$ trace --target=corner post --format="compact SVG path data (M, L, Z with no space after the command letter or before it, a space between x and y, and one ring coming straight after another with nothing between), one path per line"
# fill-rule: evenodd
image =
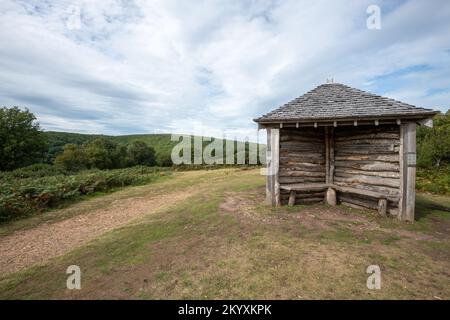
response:
M402 181L401 186L401 197L399 211L399 219L405 221L414 222L415 210L415 193L416 171L416 123L414 122L401 123L402 146L401 163L401 177Z
M280 199L280 190L278 170L279 170L279 143L280 129L268 128L267 131L267 164L268 170L266 180L266 201L273 206L279 206L281 202Z

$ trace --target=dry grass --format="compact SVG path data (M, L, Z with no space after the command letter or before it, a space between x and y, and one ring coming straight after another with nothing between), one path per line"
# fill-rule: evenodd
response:
M419 220L413 225L378 217L373 213L339 207L333 208L321 205L274 209L263 204L264 180L256 171L219 170L206 173L208 186L196 188L190 197L175 206L144 217L130 225L111 231L100 238L44 265L6 276L0 280L0 297L4 298L147 299L185 298L192 299L246 298L303 299L450 299L450 221L448 212L430 208L429 203L437 200L426 196L419 197L418 210ZM64 270L72 264L80 265L82 272L82 290L74 291L65 290L66 275ZM382 272L382 289L374 291L366 289L366 267L378 263ZM200 184L200 178L192 176L190 181L180 188ZM163 185L159 191L176 186L176 176L171 186Z

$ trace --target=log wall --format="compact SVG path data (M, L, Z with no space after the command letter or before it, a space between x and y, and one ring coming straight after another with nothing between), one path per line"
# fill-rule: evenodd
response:
M288 184L301 183L325 183L326 178L324 128L287 128L285 129L280 129L279 156L279 170L278 174L280 186ZM325 192L298 192L296 198L296 204L304 204L324 201ZM289 193L288 191L281 190L280 198L282 206L288 204Z
M399 125L382 125L374 127L365 127L361 126L353 127L339 127L335 128L335 161L334 184L344 186L356 188L363 190L374 191L386 196L388 199L387 207L390 214L395 216L398 212L398 200L400 196L400 130ZM354 206L366 207L376 209L378 204L375 199L365 196L339 192L338 199L342 202L351 204Z

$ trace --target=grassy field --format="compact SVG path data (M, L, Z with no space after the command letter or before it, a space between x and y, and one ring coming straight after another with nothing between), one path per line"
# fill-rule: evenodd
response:
M173 201L171 206L155 210L105 234L96 239L46 263L17 272L3 275L0 279L0 299L56 298L69 299L171 299L176 298L199 299L237 298L314 299L450 299L450 212L436 209L439 205L450 207L450 197L420 194L417 198L417 221L413 224L402 223L395 220L377 217L374 213L339 206L334 208L323 205L287 207L276 209L264 205L264 179L257 170L228 169L174 174L171 178L148 186L130 187L112 194L82 202L53 213L55 220L42 218L11 223L0 228L0 237L5 237L25 228L30 230L43 224L57 223L61 215L67 218L82 217L97 209L107 212L114 206L114 202L132 198L157 197L166 193L177 194L189 189L188 197ZM74 264L80 266L82 273L81 290L66 290L66 267ZM375 263L381 267L382 290L368 290L366 267Z

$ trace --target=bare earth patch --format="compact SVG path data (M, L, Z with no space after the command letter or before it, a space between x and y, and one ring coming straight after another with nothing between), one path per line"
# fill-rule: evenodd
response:
M96 238L100 235L112 229L122 226L139 217L147 215L175 204L185 199L191 195L191 189L186 191L163 195L152 199L140 198L133 198L112 202L111 208L94 211L90 213L54 223L40 225L35 228L17 231L11 235L0 238L0 272L4 274L17 271L35 264L42 264L54 257L59 256Z

